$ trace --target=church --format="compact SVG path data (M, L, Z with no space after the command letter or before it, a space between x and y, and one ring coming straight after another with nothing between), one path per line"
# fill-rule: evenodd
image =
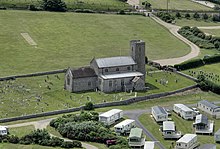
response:
M64 88L71 92L80 92L85 91L98 90L104 92L111 92L128 91L132 90L133 91L138 91L145 90L145 77L146 73L145 62L145 42L141 40L131 40L130 43L130 56L123 56L103 58L97 58L92 59L89 66L82 67L75 69L68 68L65 75L65 79Z

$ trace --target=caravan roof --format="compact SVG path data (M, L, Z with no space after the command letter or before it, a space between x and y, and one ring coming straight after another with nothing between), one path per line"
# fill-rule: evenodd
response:
M118 109L113 109L111 110L106 112L99 115L99 116L104 117L110 117L115 114L122 112L122 110Z
M163 114L167 114L167 113L163 107L158 106L154 106L153 108L152 106L152 110L154 110L154 112L158 115Z
M163 124L163 131L168 131L166 130L175 131L175 125L173 121L164 121Z
M114 126L116 128L122 128L122 127L134 122L136 120L129 119L127 119Z
M193 113L193 110L185 105L183 104L174 104L174 106L176 106L180 108L184 111L192 111Z
M184 136L177 141L175 142L180 143L189 143L190 141L196 137L198 136L195 134L185 134Z
M213 108L211 109L220 108L220 106L218 106L206 100L203 100L198 103L200 103L207 106L208 107Z

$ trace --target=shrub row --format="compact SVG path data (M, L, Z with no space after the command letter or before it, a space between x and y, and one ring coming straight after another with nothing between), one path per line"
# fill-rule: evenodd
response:
M207 35L196 27L193 27L186 26L182 27L182 28L178 30L179 35L180 34L189 40L194 43L201 48L210 49L215 48L220 50L220 37L214 37L211 35Z
M31 132L31 133L20 138L16 136L12 135L11 136L7 135L3 136L0 136L0 142L7 142L15 144L22 144L27 145L32 144L36 144L44 146L60 147L65 148L71 148L76 147L81 148L82 146L81 142L77 141L64 141L64 140L57 137L50 137L49 133L44 129L45 130L39 130L39 129Z
M184 70L198 67L208 64L210 64L220 62L220 55L216 55L212 56L205 57L202 59L195 59L184 62L183 63L174 65L174 67L178 70Z
M92 112L82 111L79 115L73 114L65 115L56 119L55 119L50 122L50 126L54 127L62 136L71 139L83 141L97 142L100 143L106 143L107 140L117 140L116 145L114 145L110 148L115 149L119 147L122 148L129 148L128 145L127 140L122 138L122 137L116 135L109 127L98 121L98 113L96 112Z
M158 17L162 20L168 23L172 23L175 19L170 13L163 12L159 12L156 14L157 16Z

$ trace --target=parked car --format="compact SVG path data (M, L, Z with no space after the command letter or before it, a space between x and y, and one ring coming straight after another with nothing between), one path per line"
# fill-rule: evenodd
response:
M115 145L116 144L116 140L106 140L106 144L108 147L112 145Z
M192 107L192 109L196 115L199 115L200 113L198 109L194 107Z

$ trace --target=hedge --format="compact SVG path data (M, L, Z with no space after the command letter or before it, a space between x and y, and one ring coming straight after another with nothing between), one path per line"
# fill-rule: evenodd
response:
M192 59L194 60L187 61L180 64L178 64L174 65L174 69L175 68L178 70L183 70L199 67L205 65L204 61L201 59Z

